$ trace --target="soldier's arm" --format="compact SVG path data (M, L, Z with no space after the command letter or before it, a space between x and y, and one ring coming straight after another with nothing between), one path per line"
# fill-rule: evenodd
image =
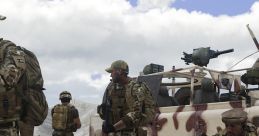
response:
M1 76L4 81L4 83L11 87L15 86L17 84L21 77L24 72L25 66L25 62L24 53L20 51L17 50L15 46L10 46L12 47L7 47L6 51L7 50L3 63L0 68L0 72Z
M54 108L55 108L54 106L51 110L51 115L53 118Z
M76 126L77 129L81 128L81 122L79 116L78 110L76 109L75 108L73 112L75 113L73 113L74 117L73 116L73 121Z
M133 105L132 106L132 110L134 111L130 111L130 112L126 114L126 116L122 118L122 120L125 124L128 127L139 126L142 116L143 110L142 112L143 108L143 105L145 97L145 92L146 90L138 84L135 84L133 87L131 94L131 99L135 100L134 101Z

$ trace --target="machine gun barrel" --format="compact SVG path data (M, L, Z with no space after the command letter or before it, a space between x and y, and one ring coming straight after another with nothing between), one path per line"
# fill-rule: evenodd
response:
M212 54L212 58L215 58L222 54L231 53L229 52L234 52L234 49L227 49L229 50L218 51L214 51L216 52Z

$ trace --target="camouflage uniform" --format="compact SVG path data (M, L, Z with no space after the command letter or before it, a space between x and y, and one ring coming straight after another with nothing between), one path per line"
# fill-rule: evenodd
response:
M4 46L3 48L1 44L4 44L3 41L2 42L0 38L1 45L0 43L0 59L4 59L3 58L5 59L0 61L2 61L0 67L0 92L1 92L7 89L7 88L11 90L15 90L14 87L18 85L22 75L24 72L25 71L24 66L20 65L17 65L13 57L14 56L20 58L21 58L21 62L23 61L24 64L24 53L17 50L16 50L15 46L10 46L5 49L7 50L6 54L3 54L4 52ZM7 136L17 136L19 135L18 122L20 120L19 115L15 115L15 116L8 119L3 119L5 118L0 117L0 135Z
M139 136L146 135L144 131L139 127L145 126L153 120L155 113L155 104L151 94L147 86L143 83L138 83L132 79L128 78L128 83L124 85L119 85L116 83L111 82L106 89L103 99L103 105L110 103L110 109L103 110L97 110L103 120L109 121L109 123L114 124L121 120L126 124L126 128L116 132L112 135L119 136ZM128 65L123 61L115 61L109 69L106 69L107 72L111 73L111 69L117 66L126 69Z
M222 114L222 121L226 124L242 124L242 128L243 136L258 136L256 131L256 127L252 124L253 123L247 122L247 113L241 109L237 108L235 109L229 110L223 113ZM228 136L227 128L223 130L219 130L219 132L213 136Z

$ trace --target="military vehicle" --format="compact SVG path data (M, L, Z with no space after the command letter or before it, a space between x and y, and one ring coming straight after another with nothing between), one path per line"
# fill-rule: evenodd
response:
M164 69L162 65L150 64L151 74L138 76L137 79L140 82L145 82L151 90L154 98L157 102L161 101L169 103L169 105L164 107L160 106L159 108L159 112L152 123L149 126L143 127L148 131L148 135L153 136L210 136L216 134L219 129L225 128L224 124L221 120L221 113L234 108L243 108L248 114L248 120L258 127L259 127L259 88L250 85L259 85L259 60L256 61L252 68L248 68L222 71L206 68L211 58L214 58L221 54L226 53L233 52L233 49L222 51L213 51L208 47L200 48L194 50L192 54L184 53L184 58L182 58L187 64L192 63L196 65L185 68L174 68L168 71L163 71ZM90 136L101 135L101 128L102 120L96 115L92 115L90 121ZM159 92L161 87L167 87L169 94L162 99L158 99L160 94ZM176 106L170 105L173 97L177 99L180 105ZM255 42L258 47L258 43L252 34L251 34ZM240 71L245 74L240 75Z

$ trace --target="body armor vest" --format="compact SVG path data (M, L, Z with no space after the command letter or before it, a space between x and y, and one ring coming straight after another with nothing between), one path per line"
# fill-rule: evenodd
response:
M130 112L134 112L135 110L133 106L137 102L138 104L138 101L140 106L141 104L141 115L142 115L146 114L147 116L152 115L151 119L152 117L153 119L154 105L155 105L152 97L148 91L149 91L145 85L141 83L136 83L135 81L131 80L127 85L123 86L119 86L115 84L113 84L109 87L108 94L110 98L111 105L111 109L110 118L112 124L114 124L118 122L123 117ZM135 93L145 93L140 96L144 96L143 95L146 97L140 98L136 98L134 94ZM146 121L142 122L144 123L148 122ZM151 111L152 113L149 112Z

